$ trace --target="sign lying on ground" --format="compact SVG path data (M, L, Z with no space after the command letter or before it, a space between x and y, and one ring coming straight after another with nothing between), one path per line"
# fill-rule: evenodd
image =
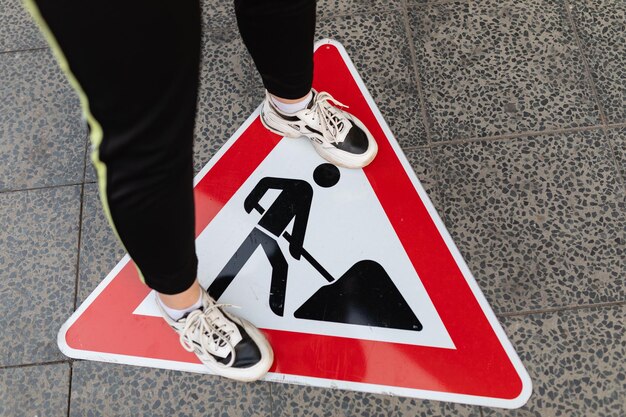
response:
M522 406L530 396L531 385L529 377L410 166L341 45L331 40L316 44L314 88L329 92L363 121L378 141L380 151L374 162L363 170L337 168L320 159L307 139L281 138L263 128L256 111L195 178L196 228L200 283L220 302L242 306L235 312L261 327L275 350L275 362L266 380L510 408ZM58 337L60 349L69 357L206 373L210 372L178 344L178 337L158 315L152 292L140 282L132 261L126 256L62 327ZM304 250L292 255L289 242L301 242ZM285 205L296 207L295 215L286 215Z

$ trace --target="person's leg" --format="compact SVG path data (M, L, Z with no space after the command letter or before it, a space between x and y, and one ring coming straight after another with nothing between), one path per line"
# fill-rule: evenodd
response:
M343 110L329 103L333 102L342 107L329 93L312 91L316 0L235 0L235 7L239 29L243 40L261 76L267 92L261 113L261 120L265 127L278 135L296 138L304 136L309 138L319 155L334 164L350 168L359 168L368 165L377 154L377 145L372 135L359 119Z
M177 2L148 0L122 1L38 0L33 12L40 13L50 30L55 50L76 87L82 91L83 110L87 113L93 145L92 159L97 170L103 206L115 231L137 266L147 285L161 293L174 294L184 292L194 285L196 274L193 185L193 133L200 58L200 14L198 1Z
M316 0L235 0L235 9L240 33L245 44L252 57L267 90L274 96L287 101L296 101L308 95L311 91L313 75L313 48L316 14Z
M197 354L203 363L220 375L242 380L256 380L266 373L273 360L271 348L260 332L246 321L232 316L221 310L200 287L196 279L195 229L193 183L193 134L199 74L201 29L199 1L139 0L129 2L121 0L82 1L78 0L26 0L28 7L50 42L60 64L80 96L83 110L88 121L93 148L92 159L97 170L102 204L111 224L137 266L146 284L159 294L158 306L177 310L197 303L200 308L175 321L162 309L164 319L180 334L183 347Z

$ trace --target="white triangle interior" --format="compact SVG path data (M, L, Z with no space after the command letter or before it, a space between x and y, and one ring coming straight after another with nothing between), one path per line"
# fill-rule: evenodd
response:
M258 248L220 298L219 303L230 303L242 307L233 312L251 321L260 328L454 349L453 343L375 194L362 170L340 169L340 181L333 187L323 188L315 184L312 175L315 168L324 162L305 139L290 139L284 138L273 150L197 238L196 247L199 258L199 278L202 285L208 287L239 246L254 228L262 216L254 210L251 214L245 212L243 202L250 192L263 177L274 177L306 180L313 186L313 197L304 244L305 248L337 279L355 263L368 258L381 264L423 326L422 331L415 331L301 319L294 318L293 312L321 287L329 284L305 259L296 260L290 256L287 242L282 237L277 241L288 263L288 276L284 316L280 317L272 312L268 303L271 267L264 252ZM135 310L133 314L159 316L151 294ZM267 209L280 192L276 190L270 190L260 202Z

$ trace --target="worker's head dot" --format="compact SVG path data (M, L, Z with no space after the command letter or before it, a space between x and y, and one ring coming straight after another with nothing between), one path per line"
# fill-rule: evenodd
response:
M334 165L329 163L325 163L316 167L313 174L314 181L320 186L326 188L334 186L339 180L340 176L340 172L338 168Z

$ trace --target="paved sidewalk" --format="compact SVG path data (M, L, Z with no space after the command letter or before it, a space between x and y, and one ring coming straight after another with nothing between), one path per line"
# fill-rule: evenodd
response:
M2 0L0 7L0 416L481 416L514 416L623 417L626 413L626 3L622 0L475 0L457 1L399 0L320 0L317 38L330 37L343 43L426 189L534 381L534 393L526 406L515 411L263 382L244 384L209 376L67 359L56 347L56 331L124 254L106 223L98 202L95 176L87 161L88 141L77 100L40 35L17 0ZM196 170L201 168L263 99L262 87L236 31L230 1L206 0L202 76L196 140Z

